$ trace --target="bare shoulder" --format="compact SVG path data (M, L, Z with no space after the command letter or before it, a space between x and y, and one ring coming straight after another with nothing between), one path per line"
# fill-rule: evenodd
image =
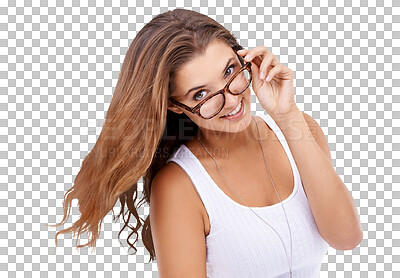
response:
M150 222L158 269L161 277L206 277L206 247L203 218L198 205L195 205L197 196L190 179L181 167L174 162L170 162L158 171L151 184L150 203Z
M173 162L169 162L163 167L158 171L152 183L157 185L154 186L160 188L156 189L160 193L165 193L169 195L172 195L180 201L182 206L184 206L186 210L190 210L194 213L198 213L203 223L203 215L202 213L204 208L201 201L200 197L194 187L190 178L184 170L177 163ZM197 217L192 220L197 222L199 219Z
M184 202L191 206L186 208L196 210L201 214L200 206L197 205L200 200L198 195L192 184L191 180L187 174L177 163L173 162L169 162L163 167L159 170L153 180L151 192L153 192L153 183L157 184L156 186L160 187L159 184L163 184L163 189L169 192L173 192L174 196L178 196L177 198L187 199L190 202Z

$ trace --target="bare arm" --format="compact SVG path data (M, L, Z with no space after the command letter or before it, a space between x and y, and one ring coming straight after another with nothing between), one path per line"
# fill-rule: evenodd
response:
M169 163L158 172L153 181L151 186L150 203L150 223L155 250L158 269L161 278L173 278L177 277L200 278L206 278L206 250L204 230L204 225L200 210L194 204L195 195L193 186L190 179L178 165L174 163Z
M351 194L336 172L332 165L331 156L327 142L321 128L315 120L310 116L300 111L291 118L277 123L282 131L287 141L299 171L308 200L320 234L329 245L334 248L340 250L349 250L353 249L361 242L363 235L360 222L355 204Z

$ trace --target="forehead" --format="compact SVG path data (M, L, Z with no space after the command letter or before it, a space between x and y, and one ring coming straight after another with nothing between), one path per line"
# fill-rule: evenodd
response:
M222 77L224 68L228 60L233 57L235 61L238 60L236 54L230 46L220 41L216 41L209 44L206 49L204 54L196 57L191 61L185 64L176 74L175 78L177 91L172 94L175 96L184 96L188 90L195 86L206 85L212 85Z

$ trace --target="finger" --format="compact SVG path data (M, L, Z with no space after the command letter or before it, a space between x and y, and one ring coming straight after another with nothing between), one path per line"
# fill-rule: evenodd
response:
M237 51L238 54L243 57L243 56L247 56L248 59L244 59L246 63L247 62L252 62L257 65L258 68L261 64L263 59L261 58L263 57L258 56L254 57L248 56L249 50L246 49L245 51ZM251 57L250 59L248 58Z
M252 60L250 61L246 61L245 59L245 63L250 62L253 64L254 64L258 67L260 67L261 64L263 59L259 56L252 58ZM244 53L243 57L245 55ZM242 56L241 54L240 56Z
M248 49L240 49L242 50L238 50L237 53L238 55L243 57L247 55L249 51ZM259 67L262 62L262 59L260 57L256 57L251 61ZM250 62L245 60L245 64L247 62Z
M274 55L272 53L268 53L270 54L266 55L262 62L260 67L260 71L259 78L261 79L265 79L266 75L267 77L268 69L272 63L274 58Z
M282 71L283 67L282 64L280 64L271 69L266 79L267 83L268 82L276 75L281 71Z
M247 62L252 60L254 58L258 56L261 56L261 60L262 59L270 52L266 47L262 45L263 46L259 46L251 50L249 50L245 58L244 58Z
M263 59L259 56L256 57L255 56L251 62L255 64L258 68L261 66Z
M238 50L237 53L241 56L243 56L247 54L248 53L248 49L240 49L242 50Z
M263 81L259 79L259 69L257 65L254 64L256 63L251 63L251 71L252 77L253 89L256 91L254 88L258 88L262 86L262 83Z
M271 75L271 79L270 80L275 76L277 76L279 73L279 79L286 80L292 80L293 78L293 71L289 68L286 66L282 64L279 64L280 69L277 69L276 72L272 72L272 69L269 75ZM266 81L270 82L268 80ZM266 77L268 78L268 76Z

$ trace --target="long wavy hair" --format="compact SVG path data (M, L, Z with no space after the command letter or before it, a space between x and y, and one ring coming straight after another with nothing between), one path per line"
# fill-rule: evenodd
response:
M127 239L128 245L137 251L134 245L138 239L138 231L143 225L142 234L143 243L150 254L150 262L156 259L151 230L149 215L144 221L138 214L137 210L145 201L150 205L151 184L155 175L166 163L171 154L182 144L192 138L199 128L183 113L177 114L167 109L169 97L176 87L174 83L175 73L185 64L204 53L209 43L218 38L236 51L242 48L233 34L220 24L211 18L195 11L182 9L174 9L156 16L139 31L131 43L125 57L110 105L100 134L93 148L84 159L72 187L65 193L63 203L64 216L61 222L55 225L48 225L55 227L65 224L70 214L72 200L77 198L81 217L70 227L57 232L55 237L56 247L58 234L73 233L77 243L81 234L88 232L89 242L76 248L88 246L95 250L103 219L119 200L121 204L121 210L117 217L113 214L116 221L122 214L124 225L118 236L127 227L132 230ZM138 193L138 181L143 177L143 195L141 200L136 204ZM135 218L136 226L129 224L132 214ZM133 234L136 238L132 244L129 240ZM184 136L182 129L182 124L186 124Z

